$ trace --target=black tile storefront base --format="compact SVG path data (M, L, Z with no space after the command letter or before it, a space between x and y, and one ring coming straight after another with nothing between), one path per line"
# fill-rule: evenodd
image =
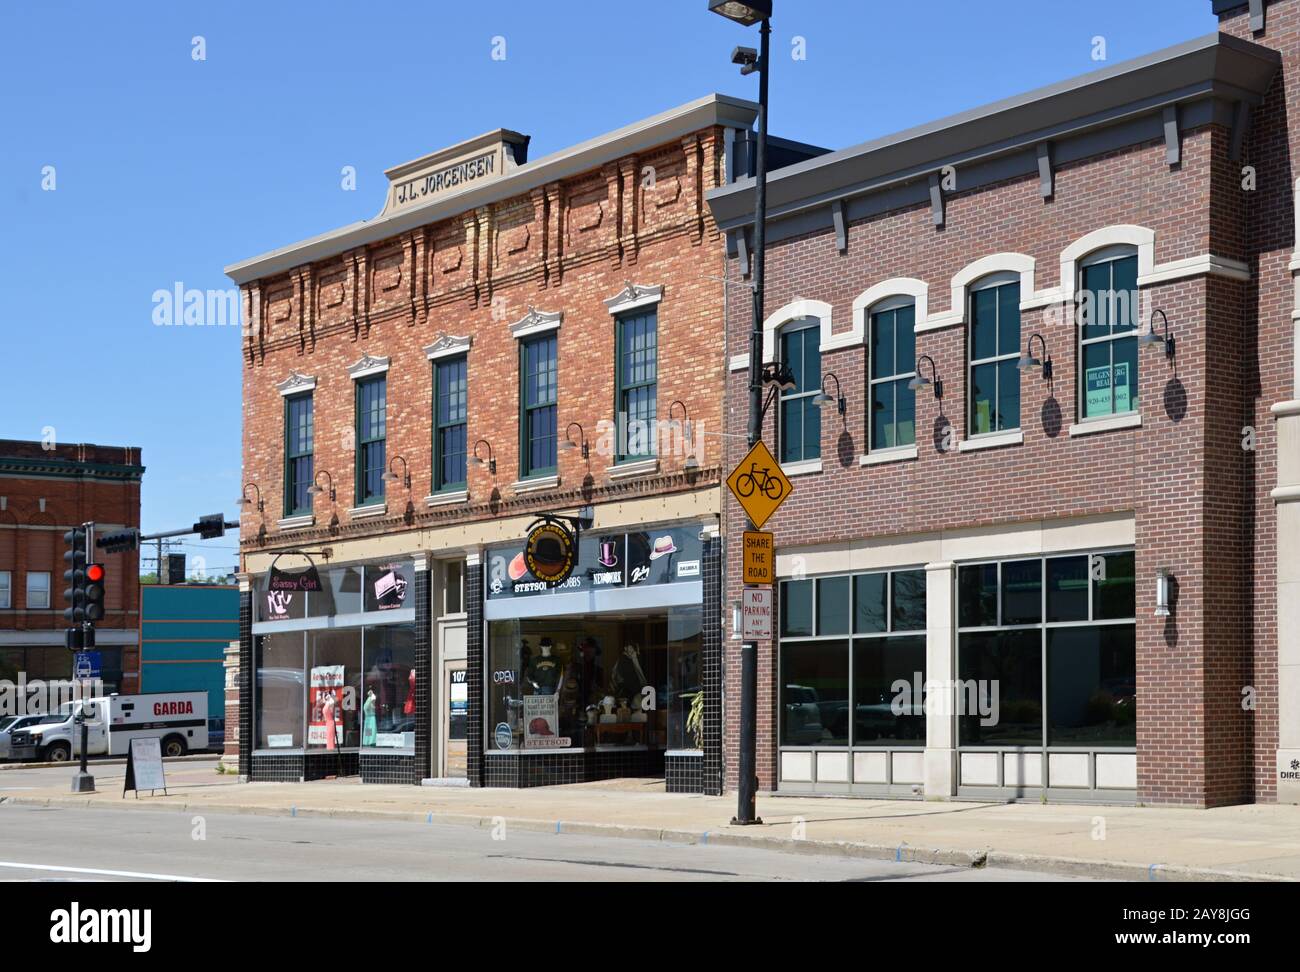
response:
M363 783L390 784L418 784L420 779L416 769L416 757L412 755L396 755L369 753L361 753L359 762L360 774Z
M333 752L307 753L304 759L304 778L307 782L331 777L358 776L358 752Z
M658 777L664 774L664 755L662 751L635 750L631 751L613 751L486 755L485 760L485 787L518 788L569 784L625 777Z
M703 769L704 763L703 752L696 754L685 755L681 754L670 754L665 756L665 769L666 791L670 793L704 793L704 780Z
M300 754L272 755L262 755L252 754L249 777L251 782L300 782L304 776L304 756Z

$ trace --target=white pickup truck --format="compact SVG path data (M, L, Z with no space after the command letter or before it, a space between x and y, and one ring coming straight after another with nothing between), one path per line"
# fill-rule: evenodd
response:
M11 757L16 760L35 759L51 762L63 762L80 755L81 726L76 716L85 708L87 732L87 755L125 755L133 738L158 738L164 756L182 756L192 749L208 749L207 702L206 691L139 695L114 695L63 703L59 711L12 733L10 741Z

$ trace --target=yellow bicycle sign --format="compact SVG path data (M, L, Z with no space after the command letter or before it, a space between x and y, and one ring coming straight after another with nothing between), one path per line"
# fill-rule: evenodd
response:
M761 528L791 493L794 486L782 471L779 464L761 439L740 462L727 479L727 486L757 528Z

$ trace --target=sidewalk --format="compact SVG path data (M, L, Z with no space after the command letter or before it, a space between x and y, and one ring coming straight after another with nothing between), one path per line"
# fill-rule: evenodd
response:
M150 810L399 818L417 821L485 827L504 826L564 833L600 834L685 843L752 845L792 852L841 854L967 866L998 866L1130 880L1300 880L1300 806L1251 805L1209 810L760 797L758 807L763 826L729 827L736 798L665 794L662 781L629 780L525 790L367 785L351 780L291 784L271 783L240 784L208 767L182 766L167 769L169 793L122 798L122 770L105 766L96 774L98 793L73 796L62 779L58 787L34 787L0 800L16 804Z

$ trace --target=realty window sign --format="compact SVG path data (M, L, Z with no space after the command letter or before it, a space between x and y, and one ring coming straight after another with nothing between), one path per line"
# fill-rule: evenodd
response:
M774 597L771 588L746 588L743 593L742 606L742 640L771 640L773 632L772 620Z

